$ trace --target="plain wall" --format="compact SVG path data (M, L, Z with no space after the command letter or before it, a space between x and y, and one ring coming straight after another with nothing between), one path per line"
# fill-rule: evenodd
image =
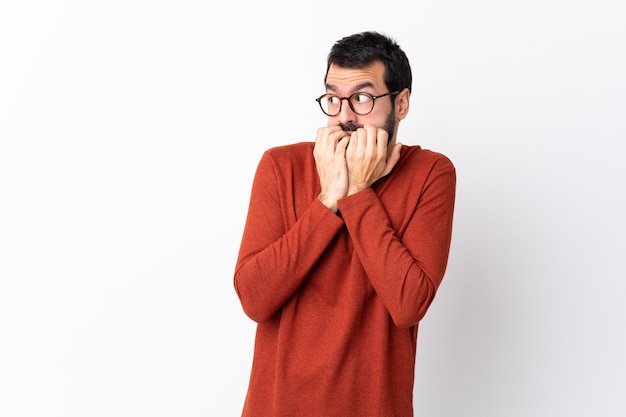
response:
M4 2L0 6L0 416L239 416L250 371L255 325L242 311L231 283L254 172L263 151L272 146L310 140L326 120L313 99L322 93L326 54L335 40L360 30L378 30L396 38L411 60L414 78L410 114L400 127L398 140L447 154L457 167L458 184L452 248L446 278L419 331L415 393L417 417L618 416L626 415L626 281L626 169L623 162L626 151L626 7L624 1L323 1L209 2L188 0L83 2L77 0Z

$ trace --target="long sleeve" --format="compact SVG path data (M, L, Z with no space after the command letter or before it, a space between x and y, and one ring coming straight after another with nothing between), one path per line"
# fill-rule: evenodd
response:
M344 226L343 221L324 206L316 197L315 190L307 193L300 189L298 193L292 193L286 189L294 184L292 175L317 175L308 167L298 166L298 160L292 160L293 155L265 152L259 163L253 184L246 223L235 270L234 285L245 312L250 318L258 322L267 320L296 292L331 241ZM306 202L300 205L304 207L302 213L295 213L289 210L296 197Z
M397 193L386 199L384 185L380 196L371 188L340 200L339 207L361 263L370 282L397 326L408 327L418 323L426 312L434 297L446 269L451 239L456 180L455 168L446 157L439 157L430 164L400 167L399 172L394 174L395 187L406 188L406 199ZM388 212L392 212L399 206L410 214L404 221L394 225ZM409 175L420 170L428 170L422 175ZM423 182L414 181L415 178L426 178ZM414 203L413 207L407 206Z
M401 157L390 175L378 181L372 188L341 199L337 216L316 199L321 189L313 155L314 143L308 142L270 149L261 158L253 184L248 214L235 271L235 288L247 315L258 322L250 382L242 417L289 416L314 417L334 415L377 416L411 416L418 323L430 305L445 271L450 242L455 186L455 169L444 156L415 146L403 147Z

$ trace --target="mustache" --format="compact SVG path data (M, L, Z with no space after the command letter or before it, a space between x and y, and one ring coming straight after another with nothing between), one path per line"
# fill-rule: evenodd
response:
M353 132L362 127L362 126L351 123L345 124L341 123L337 124L340 126L343 131L348 132Z

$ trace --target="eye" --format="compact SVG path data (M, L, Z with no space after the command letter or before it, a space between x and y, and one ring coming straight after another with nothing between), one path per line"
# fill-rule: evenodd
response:
M372 97L370 94L366 93L355 93L352 98L352 101L356 104L361 104L368 103L372 101Z
M340 101L341 101L339 97L334 95L329 95L331 96L327 96L326 99L329 105L339 105Z

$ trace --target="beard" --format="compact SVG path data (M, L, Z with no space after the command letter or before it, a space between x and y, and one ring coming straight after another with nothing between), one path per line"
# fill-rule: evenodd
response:
M395 133L397 125L395 118L395 111L392 109L389 113L386 120L384 125L382 127L388 134L388 143L391 141ZM355 132L358 128L362 128L364 126L351 123L346 124L338 123L342 130L348 132Z

